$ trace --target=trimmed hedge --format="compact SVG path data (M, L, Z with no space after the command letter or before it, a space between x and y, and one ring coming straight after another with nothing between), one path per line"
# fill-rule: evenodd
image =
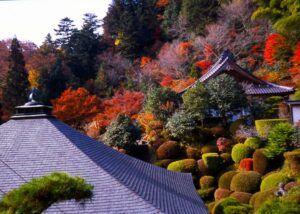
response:
M176 159L179 154L180 154L181 150L180 146L177 142L173 141L168 141L159 146L157 150L156 151L157 159Z
M254 137L250 137L246 139L244 143L244 145L248 146L254 150L258 149L262 147L262 143L259 138Z
M267 201L257 210L256 214L299 214L300 210L300 204L294 203L295 202L284 201L280 200L276 198L276 199L271 200Z
M240 172L234 176L233 176L230 187L230 190L234 191L241 192L253 193L259 190L259 188L261 180L261 175L258 173L254 171L243 171L245 172Z
M251 211L251 207L248 205L240 203L239 201L234 198L229 197L218 201L215 205L215 206L212 211L212 214L247 214Z
M193 159L197 160L201 158L201 153L200 149L194 147L188 146L186 149L186 154L187 158Z
M252 196L252 194L251 193L241 192L234 192L229 196L236 199L237 199L240 203L249 204L250 199Z
M250 204L254 209L255 210L259 209L260 206L266 201L270 199L272 199L276 198L275 194L273 193L277 190L273 189L270 189L270 190L259 192L255 192L257 193L253 194L249 202Z
M236 171L228 171L221 175L220 179L219 177L218 186L219 188L228 189L230 189L230 185L233 177L237 174L239 173Z
M169 164L167 168L168 170L177 172L181 172L192 173L193 175L196 174L197 168L197 162L193 159L184 159L182 160L176 161Z
M247 158L240 161L239 169L242 170L249 171L253 170L253 159L251 158Z
M229 197L229 195L233 192L228 189L220 188L219 188L215 191L214 195L215 201L217 201L227 197Z
M282 182L282 183L286 183L290 181L290 178L289 180L288 176L281 172L276 172L278 173L273 173L267 176L263 179L261 183L260 188L261 191L265 191L271 189L278 188L278 184Z
M218 149L216 145L211 145L207 144L209 145L205 145L201 147L201 154L210 153L217 153L218 151Z
M197 190L198 194L201 198L201 199L206 201L209 200L213 199L214 195L215 188L214 187L210 187L212 188L202 189Z
M261 138L267 138L270 131L273 127L280 123L284 123L289 121L286 119L264 119L262 120L257 120L255 121L255 125L257 132Z
M298 150L294 151L284 153L284 155L285 159L288 161L291 171L292 169L293 174L299 174L300 172L300 151Z
M222 159L224 164L228 165L233 163L231 156L231 154L229 153L221 153L220 156Z
M253 151L250 147L240 143L233 146L235 147L232 148L232 152L231 153L232 159L235 163L239 163L242 159L249 158L250 158L253 152Z
M295 186L291 188L287 193L287 194L282 197L282 200L287 201L289 201L300 204L300 186Z
M167 168L170 163L175 161L171 159L164 159L162 160L157 161L153 164L155 165L163 168Z
M244 205L235 206L231 206L225 207L224 212L224 214L249 214L250 211L251 213L252 208L248 205L242 204Z
M259 150L255 150L255 152L253 154L253 170L263 175L267 172L268 167L269 163L269 159L267 157L264 152L264 149L257 149Z
M201 175L205 175L209 174L209 171L206 165L205 165L203 160L201 159L197 161L197 163L198 169Z
M209 171L209 172L213 173L217 172L220 168L220 166L222 162L222 160L220 156L218 155L220 154L214 153L206 153L202 155L202 159L205 165Z
M212 176L203 176L199 179L201 180L199 181L201 189L207 189L213 187L214 187L215 182L215 178Z

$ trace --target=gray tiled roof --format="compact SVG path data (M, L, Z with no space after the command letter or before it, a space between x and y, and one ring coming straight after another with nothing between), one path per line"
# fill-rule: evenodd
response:
M94 196L83 205L72 201L59 202L48 209L44 213L167 213L207 213L207 210L194 188L190 174L172 172L152 165L115 151L109 147L90 138L76 131L65 124L53 118L41 118L39 119L31 119L11 120L0 126L0 196L6 192L35 177L46 175L54 171L65 171L71 174L83 177L86 181L94 186Z
M182 94L190 88L195 86L199 81L204 83L217 76L223 73L227 73L230 75L236 75L240 76L240 81L248 85L245 90L246 95L285 95L294 93L294 89L290 87L282 86L262 80L241 68L235 61L230 53L223 54L218 60L208 71L208 72L198 79L195 83L178 93Z

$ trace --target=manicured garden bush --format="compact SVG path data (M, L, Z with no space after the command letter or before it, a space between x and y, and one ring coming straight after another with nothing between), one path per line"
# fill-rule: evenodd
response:
M171 159L164 159L162 160L157 161L153 164L160 167L167 168L170 163L175 161Z
M202 155L202 159L206 167L208 168L209 172L213 173L217 172L220 168L221 162L222 164L222 160L219 155L220 154L214 153L206 153Z
M219 188L217 189L216 190L214 194L215 201L217 201L227 197L229 197L229 195L233 192L228 189L220 188Z
M287 194L282 197L282 200L287 201L293 202L299 204L300 204L300 186L298 185L297 185L293 187L287 192Z
M9 192L1 199L0 204L0 213L41 213L49 207L54 203L66 200L74 199L78 201L86 199L91 198L93 194L93 186L85 182L85 180L79 177L74 177L70 176L66 173L59 172L55 172L50 175L39 178L34 178L28 183L23 184L22 186Z
M181 149L178 143L174 141L168 141L159 146L156 152L157 159L170 159L177 158L181 151Z
M233 160L235 163L239 163L242 159L249 158L250 158L253 152L253 151L250 147L240 143L235 145L234 146L232 149L231 155Z
M205 165L203 160L201 159L197 161L197 163L198 169L201 175L205 175L209 174L209 172L207 166Z
M297 186L298 186L297 182L293 181L289 182L288 183L284 185L284 189L287 191L288 191Z
M300 173L300 151L298 150L294 151L284 153L284 155L285 159L288 161L291 171L292 169L293 174L297 175L298 174Z
M253 170L253 159L251 158L245 158L247 159L242 159L240 162L239 169L245 171L249 171Z
M261 138L267 138L269 134L269 133L274 126L280 123L284 123L289 121L286 119L266 119L262 120L257 120L255 121L255 125L257 132Z
M264 149L257 149L253 154L253 170L263 175L264 174L267 172L268 167L269 163L269 159L266 156L264 152Z
M197 162L193 159L184 159L182 160L176 161L169 164L167 168L168 170L178 172L188 172L194 174L192 175L196 174L197 168Z
M202 176L200 179L200 185L201 189L207 189L213 187L214 187L215 182L215 178L212 176Z
M268 158L272 158L276 157L281 156L284 152L292 150L294 147L295 134L295 130L291 124L287 123L279 123L271 130L268 136L268 144L267 144L265 149L265 153Z
M208 144L201 147L201 152L202 154L209 153L217 153L218 151L218 149L216 145L212 145Z
M222 137L221 137L217 139L216 144L219 151L220 152L230 152L232 144L232 141L229 139Z
M239 201L234 198L228 197L217 202L214 207L212 211L212 214L247 214L251 211L251 207L248 205L240 203Z
M198 194L201 198L201 199L205 201L213 199L214 195L215 188L214 187L210 187L212 188L202 189L197 190Z
M251 193L241 192L234 192L229 196L236 199L241 203L248 204L249 204L250 199L252 195Z
M208 209L209 213L211 213L213 208L214 208L215 204L215 202L209 202L211 203L207 204L206 205Z
M230 190L234 191L243 192L253 193L259 190L259 188L261 180L261 175L258 173L254 171L243 171L245 172L240 172L237 174L233 176L230 186Z
M277 172L269 175L264 178L261 183L260 188L261 191L265 191L271 189L278 188L278 184L281 183L286 183L291 180L288 177L288 176L281 172Z
M226 172L222 175L221 176L219 179L218 183L218 187L221 188L226 189L230 189L230 185L233 177L237 174L239 173L236 171L229 171L227 172Z
M223 162L224 165L228 165L233 163L231 156L231 154L229 153L221 153L220 156L222 158Z
M257 148L261 148L262 144L262 143L259 138L254 137L250 137L246 139L244 143L247 147L248 146L254 150L259 149Z
M277 197L278 196L275 196L274 192L277 190L273 189L270 189L270 190L259 192L255 192L257 193L253 194L249 202L250 204L255 209L253 210L257 210L261 205L262 204L266 201L270 199L273 199Z
M256 214L299 214L300 210L300 204L295 203L293 202L283 201L279 199L272 199L274 200L267 201L261 205L261 207L257 210Z
M187 158L191 158L197 160L201 158L201 154L200 149L194 147L188 146L186 149L186 154Z

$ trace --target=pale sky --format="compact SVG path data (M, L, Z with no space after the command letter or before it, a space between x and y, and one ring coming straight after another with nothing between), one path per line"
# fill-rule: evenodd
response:
M106 14L108 7L112 0L4 0L0 0L0 40L15 37L22 41L31 41L40 46L49 32L55 39L55 34L53 29L57 29L58 24L61 19L65 17L68 17L73 20L75 25L79 28L82 24L83 13L93 13L97 15L99 19L102 19Z

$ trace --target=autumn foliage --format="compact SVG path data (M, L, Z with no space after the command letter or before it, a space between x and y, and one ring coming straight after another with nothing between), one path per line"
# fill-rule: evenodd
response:
M169 4L169 0L158 0L156 4L156 7L160 8L164 8L165 7Z
M166 75L163 79L160 84L162 87L169 88L175 91L176 92L180 92L186 88L191 85L195 82L195 78L181 79L173 79L171 75Z
M89 93L86 89L82 88L78 88L77 90L73 90L72 88L68 88L68 89L64 91L60 97L52 101L53 107L53 113L57 118L74 127L78 128L86 122L87 122L95 115L101 111L102 107L102 103L100 99L96 96Z
M253 170L253 159L251 158L245 158L247 159L242 159L240 162L239 169L240 167L240 170L250 171Z
M287 48L286 39L281 35L277 33L276 33L269 35L266 41L264 53L264 60L267 65L273 65L276 63L279 52L284 49Z
M289 70L289 72L291 75L295 84L298 86L300 86L300 42L298 42L294 51L294 54L290 61L292 63L292 67Z
M212 65L212 62L208 60L201 60L197 62L194 64L194 65L201 69L202 73L201 71L202 75L204 75Z
M151 62L151 58L146 56L142 56L144 57L141 57L140 63L140 67L142 68L147 64L150 62Z

